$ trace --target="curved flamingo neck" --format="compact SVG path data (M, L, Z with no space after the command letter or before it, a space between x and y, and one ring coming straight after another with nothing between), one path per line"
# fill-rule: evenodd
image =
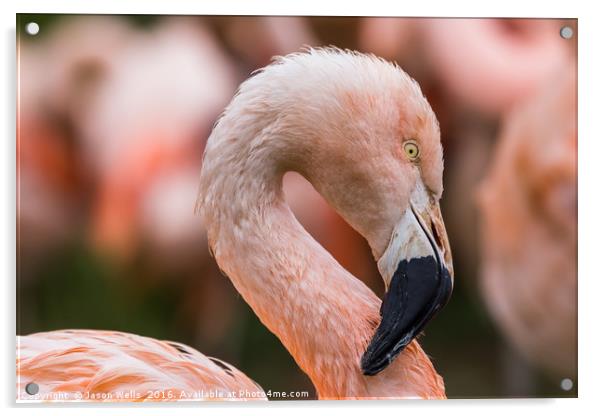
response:
M320 397L367 396L366 382L359 369L360 358L378 322L379 299L361 282L344 270L302 227L284 202L276 199L272 205L264 208L260 212L251 210L248 215L232 222L232 228L220 227L221 236L214 250L217 261L232 281L235 287L266 327L276 335L315 385Z
M298 222L284 200L282 189L282 175L291 168L289 161L303 152L297 147L293 156L285 138L271 133L272 125L242 125L235 115L221 120L214 130L206 148L200 192L199 203L208 234L210 246L218 263L259 318L281 341L314 384L321 398L361 397L444 397L442 381L417 343L413 342L385 371L374 377L363 376L359 367L360 358L379 321L380 300L369 288L344 269ZM296 165L297 170L303 171L303 165Z

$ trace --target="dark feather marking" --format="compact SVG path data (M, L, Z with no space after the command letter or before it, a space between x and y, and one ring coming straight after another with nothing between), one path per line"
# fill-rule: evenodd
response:
M225 363L217 359L210 357L208 357L210 361L211 361L215 364L221 368L229 375L234 378L235 378L231 368Z
M178 351L182 353L187 355L191 355L189 351L188 351L181 345L174 343L167 343Z

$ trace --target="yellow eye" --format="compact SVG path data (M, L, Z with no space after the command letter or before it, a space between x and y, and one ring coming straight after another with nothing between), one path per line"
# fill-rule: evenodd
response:
M413 141L408 141L404 143L404 150L407 156L410 160L415 160L418 158L419 154L419 149L417 144Z

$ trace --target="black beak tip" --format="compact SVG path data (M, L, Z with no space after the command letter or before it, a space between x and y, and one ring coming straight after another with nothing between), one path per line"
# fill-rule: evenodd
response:
M361 366L362 374L366 376L373 376L379 373L379 372L383 370L376 367L369 363L364 363L364 361L362 358Z
M393 358L388 358L377 360L372 356L367 353L362 356L361 363L361 368L363 375L368 376L373 376L379 373L387 367L391 362Z
M432 256L402 261L394 275L381 307L382 320L367 348L361 359L360 365L363 374L367 376L373 376L384 370L422 330L428 321L445 305L451 293L451 279L448 271Z
M372 376L376 375L388 367L414 338L413 330L403 335L396 345L392 346L387 342L381 343L377 342L370 345L361 358L360 366L363 374L367 376Z

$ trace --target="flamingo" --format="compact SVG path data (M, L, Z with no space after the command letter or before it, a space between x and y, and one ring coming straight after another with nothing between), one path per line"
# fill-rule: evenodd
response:
M558 73L543 84L541 90L506 116L491 170L480 185L478 201L482 219L481 240L484 248L481 267L482 289L487 306L511 345L533 364L553 375L573 378L577 370L577 154L576 95L576 61L568 61L557 69Z
M20 37L18 44L19 103L18 108L19 121L17 127L18 148L17 152L19 201L18 220L20 253L28 262L20 262L20 278L29 281L35 281L36 271L44 262L40 260L59 249L77 234L77 229L83 220L81 195L86 176L84 170L76 162L77 144L74 136L76 120L80 119L83 104L95 88L97 82L126 42L130 32L123 21L102 16L87 16L65 21L55 29L45 38Z
M279 58L243 83L212 131L205 149L197 207L207 231L209 244L216 261L265 326L277 336L312 381L320 399L385 398L446 398L443 380L415 338L449 299L454 281L451 254L439 207L442 190L443 158L437 119L416 82L397 66L376 57L333 48L311 49ZM188 347L126 334L91 331L62 331L18 337L19 397L24 398L23 386L35 381L45 390L111 393L125 385L144 400L165 400L169 392L178 396L192 387L209 389L218 384L223 392L261 389L230 365L213 361ZM364 283L350 274L302 228L285 201L281 183L285 171L299 171L329 203L369 244L387 289L382 302ZM158 398L143 392L163 391Z
M298 50L301 45L313 45L319 43L306 17L294 16L240 16L234 17L230 16L225 19L215 20L222 25L221 31L229 48L233 50L236 56L248 66L255 68L263 66L270 62L272 57L276 55L284 55Z
M133 257L140 243L136 238L144 234L145 241L165 264L172 258L185 263L187 253L197 254L196 248L204 245L202 234L193 230L197 221L189 208L193 203L197 187L198 155L215 119L236 88L235 74L229 59L220 49L215 38L205 27L190 19L171 18L164 21L151 30L133 36L128 49L114 60L112 70L105 78L103 85L89 101L86 116L82 118L82 139L83 157L98 177L99 189L92 218L92 240L99 249L125 259Z
M436 76L442 81L450 96L483 113L495 116L501 112L507 111L516 103L532 95L538 88L541 80L550 76L554 68L563 62L568 55L567 42L558 35L563 21L556 19L423 19L421 29L425 44L424 48L433 69L439 70ZM454 47L461 44L462 48Z

